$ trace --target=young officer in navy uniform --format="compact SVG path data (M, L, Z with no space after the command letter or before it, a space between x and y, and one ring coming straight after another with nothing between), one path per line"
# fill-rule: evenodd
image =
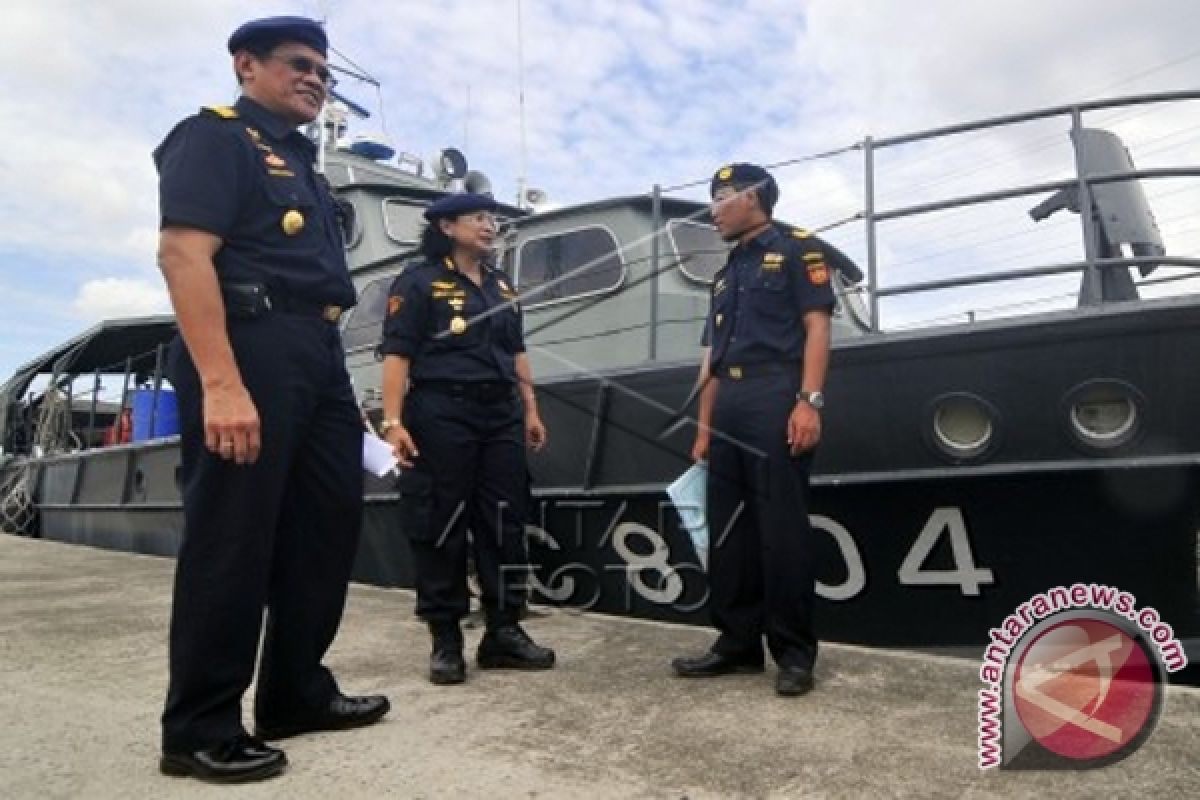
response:
M488 261L496 233L493 198L470 193L449 195L429 205L420 247L424 260L400 274L390 290L383 342L383 433L401 462L401 527L410 540L416 574L417 614L429 625L433 640L429 678L435 684L463 683L466 675L460 620L468 613L467 530L471 532L487 627L476 654L479 668L545 669L554 665L554 651L535 644L517 622L524 604L527 569L524 527L526 507L526 446L541 449L547 434L540 419L523 338L521 312L514 290Z
M326 64L327 37L319 24L305 18L277 17L245 23L228 41L242 95L234 106L207 109L179 123L153 155L160 174L161 236L159 258L181 330L170 351L169 376L178 394L182 426L183 540L177 563L170 633L170 680L164 714L161 771L219 782L254 780L282 772L286 755L261 740L372 724L388 711L385 696L345 697L322 660L339 626L360 531L362 490L361 419L346 370L337 323L342 310L355 302L333 198L314 170L315 146L295 128L316 119L332 82ZM254 674L265 606L267 616L255 705L257 737L248 736L241 722L241 699Z
M834 302L823 243L803 231L775 225L770 218L779 192L768 171L751 164L733 164L719 169L711 182L713 220L724 240L736 242L724 268L715 275L710 312L704 334L698 431L692 456L708 460L707 522L715 544L709 556L710 613L719 637L705 656L674 659L673 669L684 678L763 671L762 636L779 668L775 689L782 695L799 695L810 691L817 644L812 625L815 580L807 503L811 455L819 440L830 337L830 317Z

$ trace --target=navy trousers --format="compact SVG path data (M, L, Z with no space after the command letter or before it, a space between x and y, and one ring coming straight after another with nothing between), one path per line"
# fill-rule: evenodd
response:
M171 346L168 374L178 396L181 420L184 533L176 570L169 645L170 680L163 718L163 749L174 752L197 750L242 733L241 699L253 676L260 635L263 647L254 710L259 721L276 722L297 718L327 703L338 689L333 676L321 662L339 627L360 532L363 483L361 460L361 419L344 364L344 354L337 328L321 319L268 313L254 319L229 319L228 330L240 372L261 419L262 450L256 464L239 466L205 449L201 389L191 357L179 338Z
M812 668L818 649L812 626L815 580L808 509L809 468L812 454L791 457L786 440L788 418L795 404L797 375L770 374L742 380L721 379L714 408L706 505L710 540L709 563L709 605L712 622L720 634L712 650L728 656L761 659L763 634L776 664Z
M522 405L514 390L488 400L474 394L421 388L420 384L407 394L403 419L420 453L413 468L404 471L400 480L400 526L410 542L416 574L417 615L432 625L456 624L469 610L467 579L468 529L482 594L482 602L489 627L516 622L524 604L528 569L524 529L528 493Z

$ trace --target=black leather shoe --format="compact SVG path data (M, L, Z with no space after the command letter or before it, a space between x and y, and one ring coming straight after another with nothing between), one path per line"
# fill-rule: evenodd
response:
M552 649L537 645L519 625L512 624L487 631L481 640L477 652L477 663L481 669L496 669L500 668L521 669L548 669L554 666L556 656Z
M263 739L273 740L286 738L310 732L344 730L366 726L378 722L390 709L390 703L387 697L381 695L361 696L344 696L339 693L334 696L325 708L301 718L289 721L258 722L256 732Z
M747 658L736 658L712 652L696 657L682 657L674 659L671 664L676 674L682 677L713 677L732 674L756 674L764 671L763 660Z
M813 689L814 682L811 670L803 667L780 667L776 681L776 694L783 696L800 696L806 694Z
M269 746L250 736L242 735L210 748L188 753L163 753L160 762L161 774L172 776L190 776L212 783L235 783L255 781L272 777L282 773L288 763L284 751Z
M466 679L466 666L461 647L445 644L435 641L430 660L429 680L435 685L450 685L463 683Z

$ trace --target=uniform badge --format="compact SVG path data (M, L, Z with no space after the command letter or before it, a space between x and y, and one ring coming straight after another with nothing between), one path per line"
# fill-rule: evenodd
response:
M791 236L798 239L803 239L808 238L812 235L810 232L802 228L794 228L791 232Z
M724 181L729 180L733 174L733 170L731 166L725 166L720 169L717 174L718 179Z
M278 169L282 169L288 166L285 160L272 152L264 156L264 160L268 167Z
M288 236L292 236L296 235L302 231L305 224L305 220L301 212L293 209L286 212L281 219L281 226L283 230Z
M806 264L809 278L814 285L825 285L829 280L827 265L823 262L810 262Z
M448 305L455 311L462 311L465 303L465 297L459 296L455 296L447 300Z
M466 320L460 316L456 316L451 319L449 327L451 333L458 335L462 334L466 331L468 326Z
M448 256L444 257L443 262L447 269L451 271L455 271L456 269L455 265L452 259Z
M715 315L715 326L718 327L722 324L723 318L722 314L719 313Z
M387 310L388 316L392 316L398 313L401 309L403 305L403 296L389 296L388 299Z
M256 142L260 140L261 136L258 130L252 127L248 126L245 129L248 135Z

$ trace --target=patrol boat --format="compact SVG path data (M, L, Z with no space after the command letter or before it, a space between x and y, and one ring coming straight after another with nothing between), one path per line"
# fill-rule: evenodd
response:
M1082 125L1085 113L1200 100L1200 90L1080 103L860 143L841 150L863 156L865 271L835 249L830 272L838 301L822 443L815 461L811 509L819 549L817 632L824 639L897 647L982 646L992 629L1031 595L1075 582L1122 589L1156 610L1190 649L1200 641L1197 552L1200 529L1200 418L1193 412L1194 354L1200 351L1200 296L1185 291L1155 300L1139 297L1155 269L1190 277L1200 260L1168 253L1140 186L1142 181L1200 176L1198 165L1138 170L1114 134ZM541 211L526 201L503 207L498 262L521 293L529 351L551 445L530 459L536 514L528 523L533 600L613 613L704 624L705 579L701 555L663 492L687 467L694 428L692 401L711 280L727 253L704 205L655 186L648 193ZM10 532L161 555L176 553L182 529L178 437L156 435L163 344L174 334L170 318L107 321L23 367L0 391L5 459L0 476L0 516ZM322 169L354 213L345 245L361 300L342 322L348 362L367 420L379 421L379 340L389 284L414 256L424 205L449 190L489 191L488 181L455 150L443 151L432 167L371 140L348 140L344 117L334 113L323 130ZM881 283L876 229L882 222L1014 199L1040 200L1030 213L1038 220L1058 211L1078 213L1084 253L1073 261L888 285ZM900 208L879 208L874 159L884 151L1027 122L1057 120L1073 149L1073 177ZM1082 276L1076 308L891 331L880 326L880 300L1070 272ZM411 562L394 513L399 499L390 480L366 476L363 536L355 579L386 586L412 585ZM118 424L131 399L143 398L140 434L123 443ZM103 376L115 375L123 389L109 408L97 400Z

